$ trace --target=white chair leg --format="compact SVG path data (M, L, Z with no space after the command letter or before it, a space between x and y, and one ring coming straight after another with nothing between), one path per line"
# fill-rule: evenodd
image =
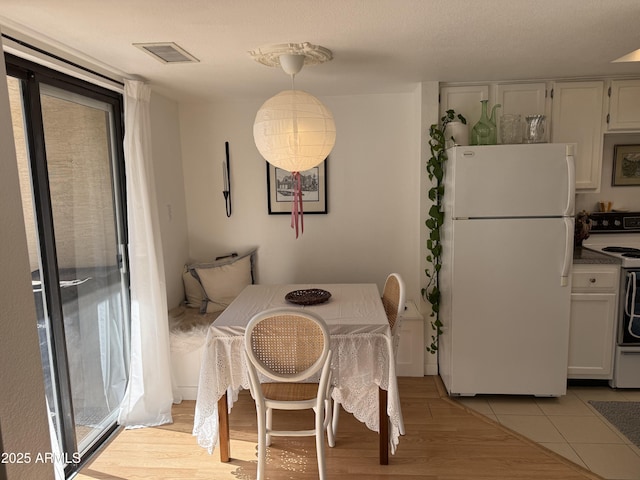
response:
M332 434L334 435L334 439L337 432L340 408L340 403L334 400L333 404L332 425Z
M258 445L258 461L256 479L259 480L264 480L266 458L266 421L267 413L262 409L258 409L257 413Z
M329 447L335 447L335 438L333 429L332 416L332 410L331 399L330 397L325 400L325 414L324 427L327 432L327 439Z
M272 431L273 414L273 410L271 408L267 408L266 411L266 446L270 446L271 444L271 435L268 433Z
M316 443L317 457L319 476L319 480L326 480L326 473L324 453L324 436L325 412L319 411L321 412L316 411L315 420L315 431Z

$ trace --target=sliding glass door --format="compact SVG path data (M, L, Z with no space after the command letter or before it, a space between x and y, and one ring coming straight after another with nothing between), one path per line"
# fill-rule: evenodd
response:
M121 95L91 86L14 58L8 58L7 69L26 230L28 239L34 297L38 314L41 353L51 424L56 436L54 450L68 455L67 473L73 472L78 459L92 452L115 427L119 405L126 389L129 355L129 305L124 212L121 107Z

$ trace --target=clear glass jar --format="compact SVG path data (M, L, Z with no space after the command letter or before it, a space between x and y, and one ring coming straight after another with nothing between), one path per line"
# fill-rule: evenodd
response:
M501 116L500 123L500 135L502 144L517 144L522 143L522 119L520 114L506 114Z
M527 115L525 118L526 120L524 136L524 143L545 143L546 125L546 115Z

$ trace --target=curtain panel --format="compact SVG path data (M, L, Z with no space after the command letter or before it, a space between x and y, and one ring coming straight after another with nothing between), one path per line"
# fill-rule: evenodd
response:
M131 293L131 358L128 384L119 414L119 423L129 428L151 426L171 423L172 390L166 285L157 207L151 148L150 116L149 112L151 89L141 81L125 80L124 97L125 127L124 150L125 160L129 246L130 289Z

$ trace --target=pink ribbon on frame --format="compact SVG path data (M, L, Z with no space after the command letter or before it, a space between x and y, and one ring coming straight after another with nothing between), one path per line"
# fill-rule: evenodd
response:
M294 191L291 222L291 228L295 228L297 240L299 233L299 222L300 224L300 233L304 233L303 208L303 203L301 185L301 179L300 172L291 172L294 180Z

